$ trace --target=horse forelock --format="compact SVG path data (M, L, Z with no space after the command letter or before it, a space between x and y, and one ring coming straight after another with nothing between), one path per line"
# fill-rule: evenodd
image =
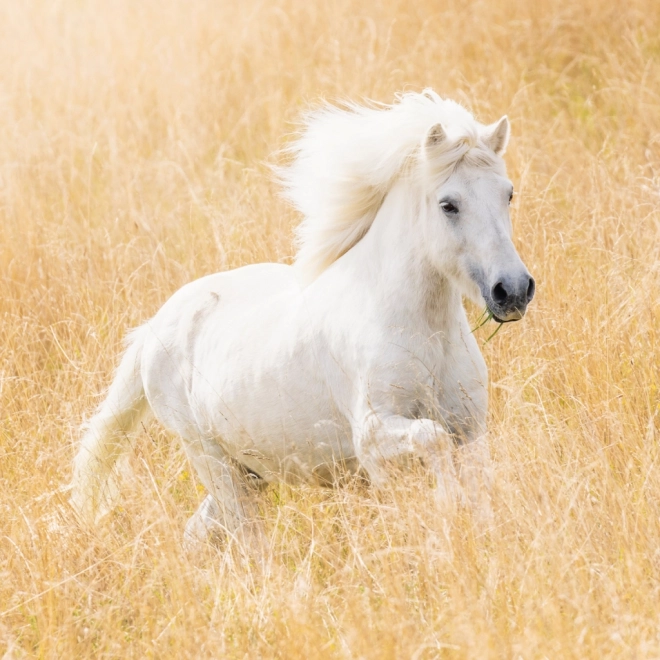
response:
M444 183L461 164L477 168L496 171L502 168L502 161L476 136L465 134L449 145L446 153L422 164L422 170L426 176L427 187L435 189Z
M462 162L479 167L495 167L498 160L480 138L480 126L468 110L457 103L442 99L432 90L400 95L392 106L345 104L339 107L327 104L307 117L299 136L287 150L293 157L289 166L278 172L285 195L304 216L296 231L297 245L296 264L307 281L312 280L359 241L369 229L384 199L396 180L403 177L413 185L436 186ZM431 159L426 158L421 145L429 129L437 123L443 124L448 140Z

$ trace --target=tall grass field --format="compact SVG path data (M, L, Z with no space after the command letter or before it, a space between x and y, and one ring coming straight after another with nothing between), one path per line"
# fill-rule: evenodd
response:
M386 0L358 1L220 0L6 0L0 4L0 658L95 658L468 659L660 658L660 4L655 0L537 0ZM508 114L514 132L505 158L517 192L511 207L516 246L537 283L537 294L524 321L507 325L486 344L493 322L476 332L490 370L490 443L495 465L492 526L484 530L467 509L442 516L423 473L414 472L383 493L353 483L340 490L279 486L260 494L259 506L269 545L260 558L231 545L212 547L192 557L182 545L183 527L205 495L176 438L149 424L134 438L120 506L92 529L80 526L66 499L81 424L92 414L112 376L126 331L146 321L177 288L202 275L260 261L291 262L297 213L281 199L270 168L294 134L299 116L325 99L393 101L396 93L429 87L468 106L484 124Z

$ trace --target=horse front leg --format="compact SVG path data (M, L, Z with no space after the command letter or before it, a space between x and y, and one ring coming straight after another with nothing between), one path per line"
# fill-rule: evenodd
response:
M355 446L358 458L374 486L378 488L385 486L389 481L395 466L400 466L411 458L421 458L428 464L435 478L438 498L442 503L453 504L462 499L461 489L453 459L454 439L440 425L428 419L411 419L396 415L381 417L370 414L355 435Z
M493 516L491 496L493 481L493 466L487 436L483 435L476 440L460 445L457 454L457 460L460 478L463 488L472 509L480 521L487 523L492 522Z

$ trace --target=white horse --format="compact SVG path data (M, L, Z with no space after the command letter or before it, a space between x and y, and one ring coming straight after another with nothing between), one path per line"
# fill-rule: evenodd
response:
M423 458L435 475L439 497L452 501L471 488L490 462L486 439L487 370L462 305L462 295L477 301L500 322L520 320L534 294L534 282L514 248L508 208L513 192L502 158L511 131L506 115L490 126L479 124L465 108L428 90L400 96L392 106L326 106L310 115L292 150L292 163L280 173L288 197L305 216L298 230L299 248L294 265L258 264L204 277L178 290L149 322L134 331L106 398L89 423L74 464L72 503L85 518L94 520L111 506L116 494L116 462L129 445L127 437L149 413L182 438L185 450L209 494L186 527L186 538L199 539L219 530L234 535L254 514L250 483L280 480L336 485L341 474L360 473L378 488L387 485L395 467L416 456Z

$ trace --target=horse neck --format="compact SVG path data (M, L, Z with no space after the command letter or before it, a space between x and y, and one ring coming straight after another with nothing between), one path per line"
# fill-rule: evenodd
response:
M423 194L406 182L398 182L388 194L365 237L346 256L351 256L353 275L357 281L369 287L370 293L381 297L383 308L391 317L392 322L406 324L425 323L434 331L449 331L455 327L463 311L460 293L446 273L433 266L426 257L424 242L425 234L421 214L425 212Z

